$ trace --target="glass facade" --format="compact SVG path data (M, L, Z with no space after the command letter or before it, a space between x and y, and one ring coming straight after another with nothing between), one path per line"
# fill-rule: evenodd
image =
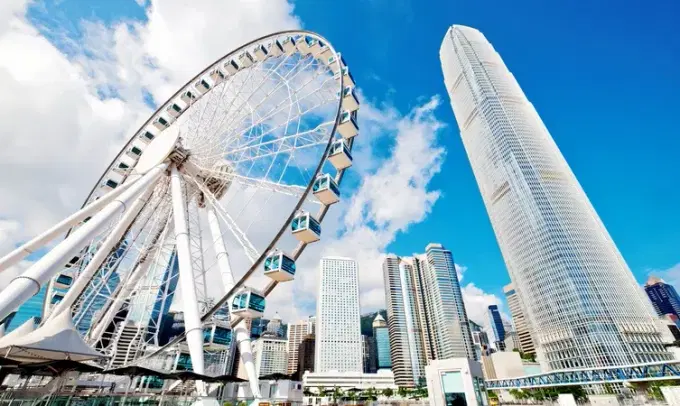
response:
M505 330L501 316L497 305L489 305L488 310L489 321L492 329L493 335L493 340L497 350L501 351L505 350L504 342L506 335Z
M17 311L12 313L4 320L5 326L5 332L7 333L19 327L32 318L37 326L42 321L44 299L47 291L47 285L44 285L38 293L29 299L17 309Z
M495 49L479 31L465 26L451 26L439 48L445 82L463 142L515 290L523 305L527 322L534 335L538 358L545 370L606 366L666 360L671 358L663 346L649 306L627 265L542 121Z
M663 316L667 314L671 314L680 317L680 297L674 287L657 278L650 278L645 285L645 290L658 316Z
M385 327L374 328L374 337L376 345L377 353L377 365L378 369L390 369L392 366L390 354L390 346L388 329L389 328Z

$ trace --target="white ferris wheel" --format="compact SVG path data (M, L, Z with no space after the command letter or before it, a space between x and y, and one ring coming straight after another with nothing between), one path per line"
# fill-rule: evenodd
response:
M321 224L330 206L339 200L342 175L352 162L351 151L358 128L356 115L359 105L350 73L341 55L323 37L308 31L287 31L269 35L242 46L213 63L183 86L144 123L106 169L80 210L0 259L0 273L32 253L50 248L40 259L0 291L0 321L37 293L46 291L42 326L60 315L68 314L81 338L93 348L107 355L105 367L125 366L168 354L157 368L176 369L182 362L198 373L220 373L233 342L238 346L252 387L257 381L253 363L242 356L250 354L249 331L244 321L264 314L265 299L277 285L294 279L295 264L307 245L321 238ZM183 312L184 330L172 340L162 336L170 305ZM66 237L55 245L53 240L66 233ZM173 305L174 296L182 298Z

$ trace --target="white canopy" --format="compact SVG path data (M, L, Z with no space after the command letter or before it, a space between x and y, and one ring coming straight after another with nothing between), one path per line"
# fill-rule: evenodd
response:
M17 328L4 335L0 340L0 348L6 347L5 343L10 343L12 340L23 337L29 334L35 330L35 322L34 318L30 318L25 322Z
M26 328L23 333L14 334L25 327L27 323L0 339L0 356L16 360L27 362L58 360L66 360L83 361L106 357L92 348L82 339L76 330L72 320L70 309L49 320L41 327L34 330L30 325L31 332Z

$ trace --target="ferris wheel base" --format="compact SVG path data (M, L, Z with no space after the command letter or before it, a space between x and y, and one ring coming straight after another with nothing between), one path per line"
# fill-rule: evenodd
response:
M208 398L203 398L198 400L191 405L192 406L221 406L220 402L215 398L206 397Z

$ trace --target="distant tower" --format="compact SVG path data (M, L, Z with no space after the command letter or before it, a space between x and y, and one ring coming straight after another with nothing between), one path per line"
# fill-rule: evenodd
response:
M504 291L517 336L519 348L523 354L535 354L536 352L533 342L531 332L525 318L520 301L520 300L512 283L504 286Z
M498 351L505 351L505 346L504 342L505 338L505 328L497 305L489 305L488 308L488 315L491 328L493 335L493 342L495 346Z
M252 352L257 375L260 377L277 373L282 374L287 374L287 368L288 364L286 340L277 336L273 333L269 332L265 332L262 336L255 340L252 345Z
M321 274L319 292L317 302L315 372L362 372L363 366L362 341L360 327L360 315L358 269L356 261L348 258L332 257L326 257L321 260Z
M425 254L417 254L412 257L398 257L392 254L387 255L383 264L392 368L397 386L412 387L423 383L425 366L428 360L453 358L458 357L475 359L476 357L468 320L451 252L439 244L428 244Z
M267 332L275 334L276 336L280 336L282 321L281 317L277 312L274 317L270 320L266 326L266 330Z
M495 49L480 32L472 28L454 25L447 32L440 49L440 54L445 82L462 139L509 273L535 336L539 362L547 370L633 364L644 362L668 360L671 356L663 346L649 306L627 265L542 121Z
M288 362L288 374L291 375L298 371L299 363L299 354L298 354L301 343L306 336L314 333L315 320L313 316L308 319L299 321L300 322L289 324L287 334Z
M377 361L377 369L391 369L392 365L390 355L390 348L389 335L387 323L383 317L378 312L372 324L373 332L373 336L375 344L375 350Z
M315 357L315 334L307 334L302 340L298 348L298 365L297 369L299 376L300 381L306 371L312 372L314 371Z
M655 277L649 277L649 278L645 285L645 290L658 316L664 316L670 313L680 318L680 297L674 287L666 283L662 279Z

